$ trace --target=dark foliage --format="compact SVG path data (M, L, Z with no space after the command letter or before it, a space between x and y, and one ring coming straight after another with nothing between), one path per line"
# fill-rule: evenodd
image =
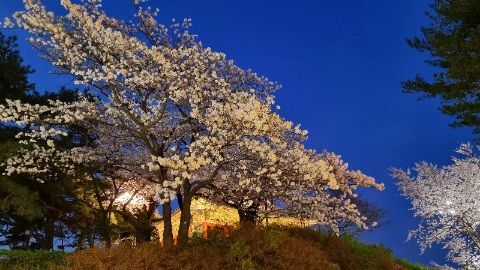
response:
M408 93L420 93L422 98L439 97L443 100L441 108L443 113L455 117L456 121L452 124L454 127L467 126L473 127L476 133L480 133L480 0L434 0L431 5L431 11L427 15L431 21L431 25L421 28L423 36L407 40L408 44L421 52L427 52L431 55L426 62L436 70L431 80L418 75L415 79L403 82L403 90Z
M66 264L65 253L60 252L56 252L40 251L30 252L14 250L0 250L0 270L42 270L53 269L58 266Z
M35 96L36 93L33 84L29 83L28 79L28 75L34 71L28 66L23 64L23 60L17 50L16 37L7 37L0 33L0 104L5 102L5 99L13 99L11 100L19 99L24 100L30 96Z

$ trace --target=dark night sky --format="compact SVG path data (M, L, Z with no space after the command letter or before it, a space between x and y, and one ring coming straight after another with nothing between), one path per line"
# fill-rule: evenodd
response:
M320 150L327 149L341 154L353 169L359 169L386 184L386 190L382 192L361 192L370 200L389 211L390 226L361 237L366 241L383 244L393 250L395 255L417 262L428 263L432 261L443 262L444 252L436 248L421 255L415 241L406 242L408 230L414 228L417 222L409 211L410 203L400 196L389 173L391 167L411 168L415 162L423 160L439 164L447 164L458 144L473 139L469 129L453 129L447 126L453 120L439 113L437 100L418 101L415 96L401 93L400 82L419 73L427 74L432 71L422 62L427 57L406 46L405 38L418 35L420 26L429 23L423 13L428 9L427 0L371 0L357 1L338 0L298 1L266 0L262 1L248 0L239 1L223 0L151 0L152 6L159 7L161 20L167 23L173 18L181 19L187 17L193 19L193 32L197 34L204 45L225 53L242 67L249 68L282 84L283 88L277 95L283 116L298 123L309 130L308 146ZM26 42L25 33L9 30L5 33L19 35L20 48L26 63L31 65L38 71L30 77L40 91L54 91L62 86L73 87L71 78L48 74L52 67L38 57ZM125 18L130 14L130 1L104 0L104 4L109 14ZM5 17L21 7L21 1L0 0L0 16ZM62 12L54 0L43 0L57 11Z

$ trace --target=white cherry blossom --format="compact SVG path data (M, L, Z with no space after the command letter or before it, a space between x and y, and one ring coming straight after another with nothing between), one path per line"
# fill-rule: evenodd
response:
M424 162L416 164L414 175L410 172L397 169L393 170L393 176L400 180L398 185L404 195L412 201L412 209L416 216L420 217L422 221L416 229L410 232L409 238L416 238L420 245L422 252L434 244L441 244L448 252L448 259L467 269L480 269L480 201L478 197L480 189L480 160L469 144L463 144L458 151L464 156L453 158L453 163L440 168L432 164Z

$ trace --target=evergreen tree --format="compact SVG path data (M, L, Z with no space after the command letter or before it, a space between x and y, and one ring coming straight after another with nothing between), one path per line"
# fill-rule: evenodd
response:
M0 245L6 245L13 249L54 249L55 238L64 239L67 235L72 236L73 242L66 243L61 241L61 248L70 245L80 249L86 246L92 247L96 240L116 239L120 233L134 234L139 241L148 241L153 233L150 224L150 219L155 211L156 203L149 203L148 207L133 213L126 209L120 208L110 203L112 199L107 195L111 193L113 183L102 181L78 182L59 173L55 179L44 179L43 183L25 175L7 176L0 176L0 236L3 236ZM74 102L80 98L76 91L62 88L58 92L39 94L35 91L34 85L28 82L28 77L33 71L30 67L25 65L18 51L15 37L6 37L0 33L0 104L6 104L6 99L15 100L20 100L28 103L46 105L49 100L59 100L65 102ZM23 147L15 137L20 128L0 123L0 164L5 163L7 159ZM67 136L57 146L66 149L91 144L94 139L83 127L71 126ZM76 168L77 171L86 170L95 171L97 175L101 171L100 164L95 168ZM109 216L114 214L116 212L116 220L122 220L122 226L111 221ZM29 130L28 125L22 129ZM103 205L109 206L104 209Z
M7 37L0 32L0 103L5 103L5 99L17 99L24 100L28 99L32 96L36 95L34 84L29 83L28 78L29 74L33 73L33 70L27 65L23 65L23 60L18 51L15 37Z
M403 88L406 93L421 93L423 98L438 97L442 99L441 111L456 118L456 121L451 125L455 127L466 126L474 127L475 133L480 133L480 0L434 0L430 6L432 11L427 14L431 21L431 25L421 28L422 36L407 40L408 44L421 52L427 52L431 55L426 62L437 70L431 80L425 78L419 75L414 79L403 82Z
M21 175L15 176L6 176L0 175L0 235L4 237L0 243L14 249L53 249L55 236L61 236L63 230L59 230L64 224L68 224L67 213L74 211L71 204L65 201L72 191L71 179L58 179L54 182L39 183L30 177ZM53 100L58 99L66 101L72 101L77 98L76 91L62 89L56 93L47 93L41 96L36 92L33 84L28 81L28 76L34 71L27 65L23 64L23 60L18 51L15 37L7 37L0 32L0 104L6 104L6 99L15 100L20 100L31 103L46 104L48 99ZM0 164L4 163L7 159L24 146L19 143L15 136L19 128L0 123ZM70 137L66 140L74 141ZM65 142L65 146L68 146L69 142Z
M42 209L38 200L38 193L31 190L28 186L24 185L25 177L12 177L0 176L0 233L4 238L1 244L8 245L13 248L28 248L28 239L30 236L30 231L37 219L41 217ZM16 37L7 37L0 32L0 104L5 104L7 99L18 99L26 101L30 101L37 95L33 84L29 83L28 77L33 71L30 67L23 64L23 60L17 50ZM6 161L6 159L20 147L14 137L17 132L16 129L10 126L0 124L0 164Z

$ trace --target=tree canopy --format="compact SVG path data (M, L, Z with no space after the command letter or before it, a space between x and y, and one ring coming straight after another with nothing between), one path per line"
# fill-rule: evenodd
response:
M454 127L467 126L474 128L475 133L480 133L480 2L476 0L435 0L430 4L431 10L427 15L432 24L421 28L422 36L407 40L408 44L421 52L429 52L429 57L426 63L435 69L433 74L424 76L418 75L414 79L403 82L403 88L406 93L420 93L422 98L440 97L442 101L441 111L456 118L456 121L452 124Z

